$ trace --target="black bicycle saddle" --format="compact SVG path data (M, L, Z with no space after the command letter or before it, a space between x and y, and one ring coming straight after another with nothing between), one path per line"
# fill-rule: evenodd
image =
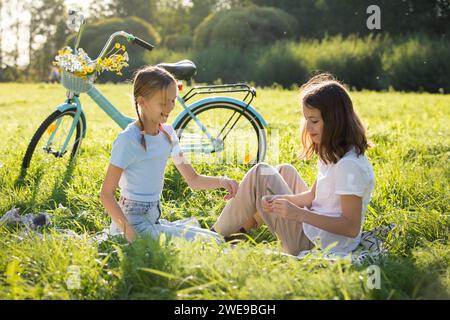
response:
M192 61L188 60L181 60L181 61L174 63L161 63L156 66L161 67L173 74L176 79L179 80L188 80L192 78L196 73L197 69L195 65Z

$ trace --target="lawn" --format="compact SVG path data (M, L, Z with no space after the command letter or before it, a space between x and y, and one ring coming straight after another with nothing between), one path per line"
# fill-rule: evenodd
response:
M356 109L366 126L373 146L368 152L376 177L376 185L366 216L365 230L393 223L398 227L384 239L390 255L378 263L382 274L380 290L367 287L367 265L355 266L346 261L296 260L277 254L268 254L267 249L277 251L278 243L265 227L252 232L252 240L233 246L163 239L155 240L143 238L128 246L123 239L114 238L98 243L91 238L108 226L110 221L99 200L99 193L108 163L112 142L120 130L87 96L81 97L87 120L88 133L82 144L82 150L74 165L61 171L31 169L23 182L19 180L22 157L35 130L56 105L65 101L65 92L59 85L39 84L0 84L0 217L13 207L21 208L21 214L47 212L52 218L52 225L45 230L43 239L38 234L24 235L21 228L0 227L0 299L435 299L450 299L450 209L450 141L449 136L450 114L450 95L418 93L382 92L363 91L351 93ZM252 104L268 122L271 132L279 134L279 154L269 153L266 160L271 164L293 163L310 186L315 178L315 161L301 161L297 159L301 113L297 91L274 88L260 88L256 99ZM166 171L163 195L163 218L173 220L195 216L205 228L212 225L224 206L223 191L192 191L170 162ZM100 85L100 89L125 115L134 116L130 85ZM212 165L193 164L200 173L212 175L225 175L240 180L249 168L244 164ZM74 265L80 280L79 288L70 288L67 281L73 275ZM168 121L173 120L182 107L178 106ZM67 236L70 229L79 236Z

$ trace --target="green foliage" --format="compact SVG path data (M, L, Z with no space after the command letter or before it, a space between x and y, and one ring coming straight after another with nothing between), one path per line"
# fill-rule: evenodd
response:
M65 299L111 299L116 281L116 275L105 270L112 255L104 255L99 252L96 245L89 243L85 237L68 241L64 236L54 231L46 232L45 241L37 235L32 235L23 241L18 241L14 234L3 228L0 243L0 298L17 300L32 299L58 300ZM71 275L70 266L76 266L79 271L80 289L68 290L67 281ZM15 246L9 245L15 241Z
M447 93L450 92L450 62L448 58L450 55L450 47L446 38L435 39L422 35L405 39L396 46L386 50L383 55L383 68L387 75L389 81L395 89L410 91L415 90L433 92L443 91Z
M80 44L80 47L84 49L92 59L96 58L110 36L114 32L123 30L132 34L152 44L158 45L161 40L159 34L152 25L139 18L133 16L126 18L113 18L105 19L95 23L86 25L86 29L84 30ZM146 50L136 45L129 43L122 37L119 42L126 45L130 60L130 66L123 71L123 76L118 76L112 73L104 73L99 78L100 83L108 81L119 82L124 80L130 78L135 69L141 67L145 62L143 58ZM68 38L66 43L72 47L75 36L75 34Z
M387 46L388 39L383 40L379 37L368 36L364 38L360 38L353 36L343 38L340 36L330 38L326 38L320 41L316 40L301 42L293 46L298 58L305 61L309 71L326 71L334 74L349 85L358 89L366 88L379 90L383 88L380 77L382 76L381 53L384 47Z
M17 67L17 68L9 66L3 66L0 70L0 82L10 82L14 81L19 82L23 81L23 70Z
M380 33L384 35L398 35L421 32L444 35L449 33L450 6L447 0L425 0L403 1L379 0L375 2L371 0L319 0L252 0L253 4L279 8L293 15L299 21L297 32L299 36L309 38L321 38L328 35L339 35L347 36L351 34L357 34L361 36L376 33ZM369 15L366 11L369 6L374 4L379 6L381 11L381 30L369 30L366 25L366 21Z
M411 91L449 92L450 84L449 72L450 68L449 50L444 39L422 35L394 38L378 35L369 35L362 38L354 35L346 37L340 35L319 40L287 41L279 41L267 46L259 46L243 50L236 47L224 48L220 45L186 52L184 58L191 59L196 63L199 71L195 81L212 83L220 78L223 82L240 81L254 81L257 85L269 86L276 82L286 88L302 83L312 74L319 71L331 72L351 87L359 90L364 89L385 90L391 86L398 90ZM170 52L164 52L170 56Z
M43 81L47 80L53 59L58 49L60 49L68 35L69 32L66 26L67 14L63 0L46 0L44 1L37 1L29 2L24 9L29 10L30 14L30 30L28 48L28 53L29 63L27 71L27 78L35 80ZM37 43L38 36L42 37L46 40L44 44ZM19 35L16 40L19 41ZM12 81L18 81L18 79Z
M227 48L225 51L221 45L200 50L194 50L192 58L195 63L196 63L198 71L194 79L198 82L212 82L216 80L226 83L248 81L255 79L252 75L257 55L259 50L246 49L244 55L240 49L233 47Z
M191 55L191 51L173 51L168 49L164 47L160 47L158 50L154 50L150 52L145 52L144 59L147 64L154 65L164 62L169 63L174 63L184 59L188 59Z
M194 30L214 9L217 4L217 0L192 0L192 7L190 8L189 21L191 28L191 30Z
M268 7L262 7L250 6L250 7L227 10L222 10L207 17L196 29L194 37L194 45L196 49L204 49L213 46L217 47L220 46L227 48L234 47L242 49L246 49L263 45L269 45L278 40L287 39L295 37L295 33L297 22L295 18L282 10Z
M165 37L163 43L166 47L172 50L176 51L180 51L187 50L193 47L193 37L187 34L173 34Z
M178 262L175 249L171 245L168 238L163 236L159 239L155 240L148 236L139 239L131 246L125 248L121 266L123 275L119 289L119 296L122 294L123 298L138 299L167 299L174 298L173 294L169 289L171 278L164 277L164 274L171 274Z
M320 40L310 40L297 42L289 41L279 42L265 50L258 59L257 64L255 80L259 85L270 85L275 82L288 88L292 85L298 85L304 82L315 72L324 71L332 73L349 85L358 89L368 88L373 89L383 89L383 83L380 78L382 74L381 55L383 45L389 40L383 40L379 37L368 36L364 38L336 36Z
M157 1L128 0L111 0L110 4L108 9L112 12L112 16L119 17L127 18L133 16L138 17L146 21L150 21L152 22L157 15Z
M309 73L304 58L298 55L295 49L295 44L288 42L277 42L274 46L268 47L267 50L261 50L262 54L258 58L256 65L256 72L255 79L257 79L258 85L269 86L275 83L279 84L285 87L289 87L294 84L299 84L303 83L308 79Z

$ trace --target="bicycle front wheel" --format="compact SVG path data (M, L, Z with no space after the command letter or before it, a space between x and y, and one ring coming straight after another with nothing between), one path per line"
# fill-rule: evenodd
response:
M190 161L193 163L227 163L248 164L253 165L264 160L266 152L267 145L265 128L257 117L242 106L231 102L211 102L199 106L191 110L198 119L207 129L211 136L221 142L221 146L216 150L210 151L201 151L196 146L203 146L207 149L211 149L213 146L208 136L203 132L199 126L188 113L177 123L175 129L180 140L180 144L183 150L188 151Z
M56 110L44 120L35 133L32 138L25 153L22 163L22 169L27 169L31 166L35 166L41 169L55 169L58 167L66 168L76 156L79 150L85 126L85 122L83 114L79 119L72 136L67 145L65 152L61 154L60 152L70 131L77 109L75 108L69 108L63 112ZM51 138L51 143L48 142Z

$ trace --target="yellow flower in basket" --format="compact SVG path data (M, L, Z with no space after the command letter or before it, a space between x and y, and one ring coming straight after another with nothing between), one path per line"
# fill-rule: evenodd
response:
M119 43L115 43L114 47L102 58L98 59L98 61L92 61L85 51L80 47L75 54L70 47L65 47L59 50L58 49L58 54L55 58L54 66L55 65L59 66L62 71L70 73L80 78L93 80L94 76L106 71L111 71L122 76L121 69L128 66L127 62L129 59L125 46Z

